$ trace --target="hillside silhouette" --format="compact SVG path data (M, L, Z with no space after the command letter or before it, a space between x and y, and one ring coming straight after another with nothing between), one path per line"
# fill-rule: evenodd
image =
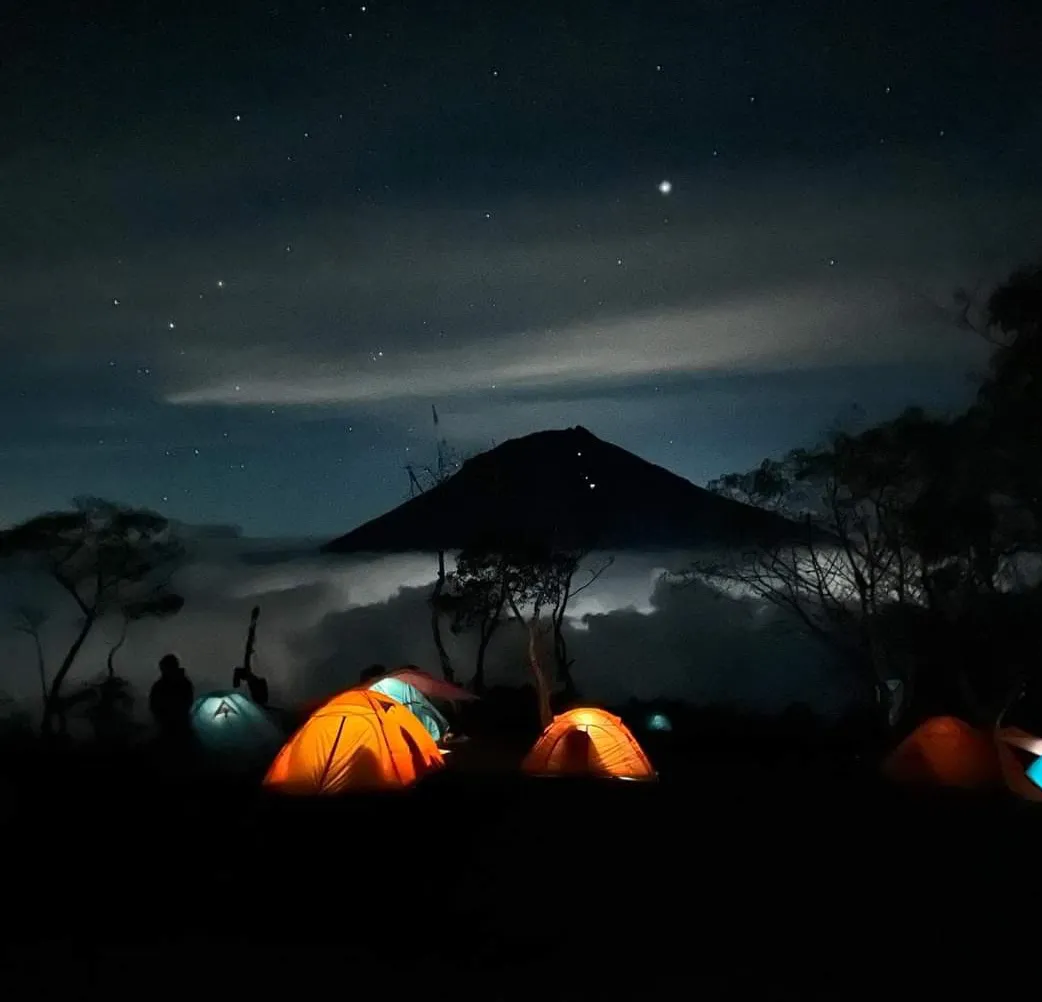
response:
M806 538L805 528L778 515L714 494L579 427L543 431L516 438L467 460L453 477L323 546L324 553L376 553L462 549L477 545L508 548L520 544L548 544L560 549L663 550L695 549L716 545L745 545Z

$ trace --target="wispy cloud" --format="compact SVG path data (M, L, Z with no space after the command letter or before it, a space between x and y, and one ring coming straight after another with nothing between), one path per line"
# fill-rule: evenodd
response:
M342 362L297 363L291 358L271 358L265 368L250 368L240 361L238 374L170 392L166 399L174 405L284 405L327 406L449 396L479 389L538 390L566 386L579 389L605 381L726 371L735 372L916 359L951 354L950 348L908 327L907 302L895 289L851 285L802 290L668 313L646 313L599 323L582 324L554 333L524 331L489 342L431 352L379 353L359 365Z

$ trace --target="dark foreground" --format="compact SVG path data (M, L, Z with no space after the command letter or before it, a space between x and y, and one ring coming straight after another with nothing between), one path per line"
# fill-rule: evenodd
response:
M314 989L352 998L379 992L387 998L641 998L667 992L706 997L851 997L955 987L1003 990L1033 976L1038 896L1035 860L1042 847L1042 816L1028 804L955 796L899 795L862 776L746 762L691 762L656 784L571 782L448 772L402 795L357 797L326 803L279 803L258 795L251 784L158 777L145 767L106 779L95 770L47 769L4 796L6 988L101 990L159 994L265 990L298 997Z

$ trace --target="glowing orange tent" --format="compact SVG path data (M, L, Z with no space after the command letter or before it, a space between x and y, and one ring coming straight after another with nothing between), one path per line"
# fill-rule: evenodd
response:
M278 792L306 794L336 794L351 790L367 790L408 786L425 774L443 766L443 757L424 726L408 709L381 693L363 689L351 689L329 700L316 710L282 748L264 779L264 785Z
M653 780L656 775L651 763L631 733L619 718L599 708L576 708L554 717L523 761L522 768L526 773L540 775L580 775L633 780Z
M883 771L886 777L898 783L980 789L1003 786L1003 773L994 739L954 716L929 718L902 741L884 762Z

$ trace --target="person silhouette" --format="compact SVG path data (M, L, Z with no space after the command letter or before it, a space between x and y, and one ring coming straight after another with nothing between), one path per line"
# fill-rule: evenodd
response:
M565 737L562 750L561 772L568 775L579 776L587 775L592 771L592 743L588 733L582 730L575 729L568 732Z
M190 729L190 712L194 699L194 688L175 654L167 654L159 662L160 677L152 686L149 697L149 708L162 736L169 738L185 737Z

